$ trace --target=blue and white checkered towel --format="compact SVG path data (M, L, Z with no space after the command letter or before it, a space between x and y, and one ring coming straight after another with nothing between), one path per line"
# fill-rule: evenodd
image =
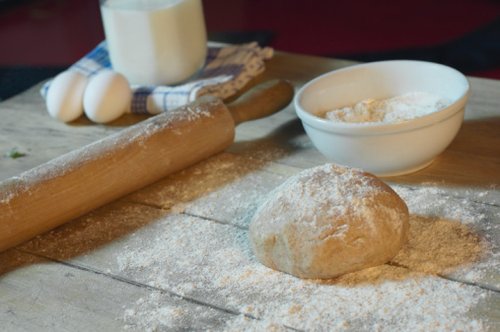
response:
M132 99L131 112L138 114L155 114L179 107L193 101L203 95L209 94L224 99L236 94L241 88L253 78L264 71L265 67L264 61L272 57L274 51L270 48L261 48L255 42L247 44L221 47L209 47L204 68L200 72L195 78L183 84L175 86L146 86L132 85L133 95ZM106 42L104 41L88 54L67 69L79 72L89 77L103 70L111 68ZM41 94L45 99L51 81L47 81L41 89Z

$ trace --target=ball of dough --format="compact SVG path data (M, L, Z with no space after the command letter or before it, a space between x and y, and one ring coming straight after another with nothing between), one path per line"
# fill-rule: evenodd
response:
M303 278L331 278L350 272L386 263L395 256L405 241L408 228L408 208L402 199L388 186L373 175L358 170L331 164L327 164L306 170L292 177L272 192L267 200L256 212L250 224L250 238L254 252L261 263L271 268Z

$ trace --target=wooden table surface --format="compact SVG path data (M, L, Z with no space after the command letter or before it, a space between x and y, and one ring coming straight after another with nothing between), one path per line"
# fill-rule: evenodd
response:
M410 175L385 179L407 202L410 209L412 233L407 251L388 264L328 281L301 280L263 267L255 259L248 246L247 229L252 213L269 191L300 170L327 162L306 136L292 106L268 118L238 126L235 142L227 151L90 213L31 241L0 254L0 328L7 331L224 330L347 330L358 331L385 330L500 331L500 81L471 78L472 91L463 126L454 142L430 167ZM11 177L60 155L105 137L140 119L131 115L107 126L93 124L83 119L69 125L58 123L47 116L38 86L0 104L0 180ZM319 74L351 64L347 61L278 53L268 64L263 78L286 78L298 87ZM27 155L19 159L5 156L13 147Z

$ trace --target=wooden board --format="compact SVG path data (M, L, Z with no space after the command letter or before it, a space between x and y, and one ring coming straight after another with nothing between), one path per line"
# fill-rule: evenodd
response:
M174 329L187 329L194 330L210 328L219 330L229 319L234 319L235 315L224 311L198 304L162 290L111 276L108 274L65 263L58 262L27 254L19 250L14 250L1 255L0 260L4 274L0 281L0 319L3 331L87 331L94 330L117 331L125 327L134 330L159 327L163 325L162 319L168 321L168 325ZM162 303L162 313L153 307L139 307L146 299L149 304ZM142 324L131 318L135 316L143 316ZM11 271L6 273L4 264L8 264Z
M428 168L412 175L385 179L408 203L414 224L422 235L440 222L450 231L423 243L431 248L446 244L437 253L445 256L457 241L467 247L470 234L480 237L487 246L479 259L460 262L449 272L438 255L430 260L437 274L421 273L429 266L404 257L386 265L327 282L305 281L267 269L257 263L248 245L247 229L252 213L269 191L300 170L326 162L305 135L292 106L274 116L238 126L235 143L224 153L171 176L5 253L0 255L0 323L9 330L154 330L201 329L224 330L374 330L414 330L418 321L418 328L433 330L500 330L500 260L498 256L500 241L500 81L470 78L473 91L463 127L454 143ZM4 154L14 147L28 155L17 159L0 157L0 179L4 179L103 137L144 118L129 116L110 126L94 125L83 119L72 125L59 124L47 116L37 87L0 104L0 151ZM263 79L276 77L289 79L298 87L318 74L353 63L345 61L279 53L269 63ZM465 225L471 233L464 234L460 225Z

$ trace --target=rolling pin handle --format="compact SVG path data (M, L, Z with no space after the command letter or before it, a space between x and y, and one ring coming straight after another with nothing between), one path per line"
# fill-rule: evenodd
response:
M236 126L237 125L243 122L262 118L273 114L287 106L292 100L294 93L294 87L286 80L275 79L263 83L253 88L229 105L228 106Z

